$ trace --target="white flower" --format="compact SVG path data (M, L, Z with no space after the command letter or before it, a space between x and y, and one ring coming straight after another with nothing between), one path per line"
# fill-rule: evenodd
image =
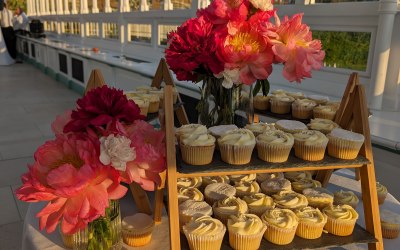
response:
M131 141L130 139L124 136L119 135L115 136L112 134L107 137L101 137L100 140L101 144L100 147L100 162L106 165L111 164L116 169L122 171L126 171L126 162L132 161L136 158L136 154L135 149L130 147Z
M217 75L214 75L218 78L222 78L223 77L224 79L222 83L223 87L227 88L228 89L232 88L233 84L238 84L239 82L239 78L240 74L239 69L234 69L232 70L225 70Z
M257 9L259 9L263 11L268 11L273 9L273 3L272 5L271 0L250 0L251 4Z

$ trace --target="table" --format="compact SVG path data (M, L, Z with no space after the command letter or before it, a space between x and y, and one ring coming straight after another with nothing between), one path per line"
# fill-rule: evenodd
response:
M23 230L22 241L22 250L45 250L57 250L64 249L59 233L55 232L51 234L48 234L44 231L39 231L38 226L38 221L35 216L39 210L41 210L45 204L43 203L31 203L26 214ZM342 189L351 190L360 198L360 202L357 208L357 211L360 215L357 223L365 228L364 212L361 200L360 183L354 180L354 172L349 169L341 169L333 174L328 185L328 189L333 192ZM139 248L134 248L123 244L123 249L138 249L143 250L158 249L169 250L169 226L168 218L165 211L164 212L161 225L156 226L153 235L153 239L149 245ZM128 194L121 200L121 209L122 217L134 214L136 210L132 197ZM395 199L392 195L388 194L384 204L380 205L380 209L387 209L400 214L400 202ZM400 236L399 238L390 240L388 239L384 239L384 247L388 250L395 250L399 249L400 241ZM346 249L367 249L367 245L363 244L364 245L350 246L346 247ZM153 198L149 195L151 200Z

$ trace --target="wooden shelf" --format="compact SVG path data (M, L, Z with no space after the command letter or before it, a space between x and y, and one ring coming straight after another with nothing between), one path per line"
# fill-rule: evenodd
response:
M188 164L182 161L179 148L177 148L177 173L178 177L201 176L210 176L234 174L266 173L271 172L317 170L321 170L345 168L357 168L370 163L368 159L360 155L355 160L346 160L334 158L326 154L324 159L320 161L306 161L299 158L295 157L292 150L287 162L281 163L271 163L263 161L257 157L257 153L253 151L253 155L250 163L242 165L233 165L223 162L221 158L220 152L215 150L213 160L210 164L198 166Z
M263 238L261 242L260 249L279 250L311 249L320 248L336 247L350 244L363 243L375 243L376 241L375 237L373 236L360 226L357 223L351 236L337 236L327 233L323 233L321 237L317 239L311 240L304 239L297 236L295 236L294 240L290 244L284 245L277 245L269 242ZM221 250L225 250L232 249L229 244L229 235L228 230L225 234L224 240L221 247ZM189 249L188 243L186 238L184 234L181 234L182 250L186 250Z
M310 119L302 119L294 118L291 113L283 114L278 114L274 113L269 110L262 110L254 109L254 114L260 116L265 116L279 120L283 119L290 120L296 120L304 123L307 124L310 122Z

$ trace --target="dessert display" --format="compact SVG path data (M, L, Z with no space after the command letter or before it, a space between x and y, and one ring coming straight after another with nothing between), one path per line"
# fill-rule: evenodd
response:
M285 114L290 113L291 108L291 104L296 100L293 97L284 95L286 96L273 96L270 100L270 108L272 113L281 114Z
M347 191L341 190L334 193L334 205L344 205L344 204L352 206L355 210L359 202L359 198L351 191Z
M288 91L282 89L279 89L271 91L271 94L274 96L283 96L287 95Z
M311 173L308 171L293 171L289 172L285 172L283 177L293 182L294 181L296 181L304 179L311 179L312 177Z
M266 195L263 193L256 193L248 196L244 196L243 199L247 204L248 205L249 213L254 214L260 217L266 210L275 208L275 203L271 197Z
M317 103L312 100L308 99L296 99L292 104L292 117L299 119L309 119L313 117L313 108L317 106Z
M284 178L284 174L282 172L278 172L276 173L262 173L256 174L256 181L260 184L265 181L275 179L282 179Z
M313 118L315 119L311 119L309 124L307 124L308 128L311 130L316 130L326 134L330 133L332 130L339 127L339 125L332 121L327 119L317 118Z
M177 187L180 188L186 188L191 187L198 188L201 186L202 182L202 178L200 177L182 177L177 179Z
M330 120L334 120L338 108L336 106L328 105L319 105L313 109L313 117L316 118L321 118Z
M123 218L122 223L122 235L124 243L130 246L136 247L143 246L147 244L151 241L152 233L155 225L153 219L149 215L141 213L137 213L137 214Z
M229 197L222 200L217 201L214 203L212 207L213 211L215 217L225 224L230 216L232 215L236 215L246 213L248 212L248 207L246 202L239 198L235 197Z
M360 149L364 142L364 136L361 134L339 128L334 128L327 136L329 140L328 145L328 154L331 156L342 159L355 159L358 155Z
M179 211L179 218L180 228L188 222L194 217L205 216L205 215L210 216L213 214L212 208L209 204L205 203L207 202L201 201L188 200L178 205L180 206L178 207Z
M212 135L206 134L182 134L180 137L180 147L182 156L182 160L187 163L193 165L202 165L209 164L212 160L215 147L215 139Z
M299 220L299 223L296 231L296 235L302 238L309 239L316 239L321 237L324 227L327 221L327 216L321 212L318 208L314 208L308 206L297 210L296 209L295 213Z
M307 126L303 123L298 121L290 120L278 120L275 124L275 128L283 131L292 134L300 132L304 130L308 130Z
M332 205L334 206L329 206L323 209L323 213L327 216L327 222L324 228L330 233L339 236L347 236L352 234L356 221L358 218L358 214L351 206L347 205Z
M380 183L378 182L376 182L376 187L378 198L378 202L379 204L383 204L385 200L388 193L388 191L386 187Z
M237 126L232 124L233 125L223 125L215 126L208 128L208 132L212 135L217 139L222 135L227 132L231 130L239 129L238 128Z
M148 100L140 98L139 96L133 95L130 93L125 93L128 99L133 100L139 107L141 112L140 113L141 115L146 116L147 116L149 108L150 102Z
M260 122L258 123L248 124L244 127L247 129L253 132L254 136L256 137L259 135L271 130L275 130L275 129L274 125Z
M263 192L264 193L268 195L272 195L277 193L281 191L291 191L291 184L289 180L285 179L270 179L272 180L267 180L261 183L261 188Z
M294 210L303 208L307 206L308 206L308 202L307 198L303 195L292 191L281 191L274 195L273 196L274 202L276 203L276 207L279 208Z
M300 179L292 181L291 183L293 191L300 193L302 193L304 189L309 188L321 187L321 183L319 181L311 179L306 178L304 179Z
M235 165L250 163L252 152L256 144L255 138L253 134L250 130L246 129L237 129L233 130L227 132L221 136L218 140L218 145L221 153L221 157L224 162Z
M207 129L204 125L198 124L185 124L187 125L182 125L182 126L176 129L175 133L178 140L179 141L181 135L186 134L207 134Z
M330 98L326 96L316 95L308 95L307 98L312 100L316 102L319 106L320 105L328 103L329 99Z
M204 197L201 191L196 188L190 187L187 188L179 188L178 191L178 202L179 204L187 200L202 201L204 200Z
M258 216L251 214L242 214L238 215L231 215L227 222L227 226L229 234L229 242L231 247L236 250L256 250L260 248L261 241L264 233L266 229L266 226L261 220Z
M294 143L293 135L279 130L271 130L257 136L256 141L258 157L262 160L269 162L274 162L278 163L287 161L289 155L292 147Z
M290 96L296 99L297 101L297 99L301 99L305 98L303 93L301 92L287 92L286 95Z
M328 143L328 138L322 133L318 131L312 130L307 130L294 134L294 148L296 157L309 161L318 161L323 159L325 155L325 150Z
M238 182L253 182L256 178L256 174L242 174L240 175L230 175L228 176L232 184L234 184Z
M264 238L269 241L275 244L280 245L284 245L288 244L292 242L294 238L298 224L299 219L292 210L286 209L275 208L275 209L268 210L261 216L261 220L266 224L267 228L264 234Z
M399 236L400 228L400 215L393 212L389 210L383 209L385 210L381 210L380 215L382 234L383 238L391 239L395 239Z
M260 192L260 188L259 184L255 181L251 182L237 182L234 186L236 190L236 196L242 198L245 196L253 194Z
M208 204L212 205L217 201L222 200L226 198L233 197L236 193L236 191L235 187L225 183L214 183L207 186L204 191L205 200Z
M270 105L269 101L271 97L270 96L256 95L253 99L253 105L255 109L262 110L268 110L270 107Z
M207 186L213 183L225 183L229 184L230 182L229 177L227 176L205 176L207 177L202 177L202 183L201 190L204 190L206 187Z
M315 207L321 209L332 205L333 204L334 196L331 192L324 188L320 187L317 187L313 188L307 188L303 190L303 193L306 197L310 206Z

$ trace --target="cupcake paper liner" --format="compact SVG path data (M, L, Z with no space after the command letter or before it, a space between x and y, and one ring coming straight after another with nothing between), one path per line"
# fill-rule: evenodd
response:
M354 229L356 221L356 219L350 220L345 220L333 219L329 217L327 219L327 223L326 223L324 228L330 233L334 235L341 236L346 236L351 235Z
M325 223L317 223L302 221L300 221L296 231L296 235L302 238L309 239L316 239L320 237L321 237Z
M267 223L267 229L264 234L264 238L270 242L279 245L284 245L288 244L292 242L295 236L297 225L295 227L288 229L284 228L280 228L271 224Z
M231 247L236 250L256 250L260 248L261 241L264 233L266 229L265 225L260 232L256 234L250 235L243 235L233 232L229 231L229 242Z
M223 161L230 164L237 165L246 164L250 162L252 154L252 152L255 146L255 144L251 145L238 146L225 144L219 144L219 148L221 153L221 157Z
M331 113L319 111L317 110L313 110L313 114L314 118L321 118L331 120L333 121L336 115L336 111L335 113Z
M270 107L269 99L267 99L263 100L253 99L253 106L255 109L262 110L268 110Z
M296 157L309 161L318 161L323 159L325 154L325 150L327 145L327 143L311 145L308 145L303 142L297 141L295 140L294 146L295 152Z
M149 105L145 105L143 106L139 106L140 110L140 114L144 116L147 116L149 107Z
M394 239L398 237L399 236L400 228L400 224L388 224L384 223L386 224L382 224L382 234L383 238L390 239Z
M157 113L159 110L159 101L155 102L150 102L148 110L148 113Z
M383 204L385 201L387 194L388 193L378 193L378 204Z
M363 142L355 141L351 141L345 140L338 138L332 137L328 135L329 140L328 145L328 154L336 158L343 159L354 159L357 157L361 147L363 144Z
M291 102L285 102L275 101L271 101L270 108L272 113L281 114L286 114L290 113L291 109Z
M180 147L182 156L182 160L187 163L193 165L205 165L211 163L213 156L215 145L207 146L194 146L184 145L180 142Z
M287 161L289 155L292 147L293 145L274 144L270 144L257 141L257 149L258 157L262 160L268 162L279 163Z
M151 242L152 232L147 233L145 234L141 234L137 235L132 233L128 233L123 231L123 233L122 234L124 243L130 246L134 247L138 247L146 245Z
M187 231L185 227L183 229L185 235L188 241L189 246L190 250L219 250L221 247L224 235L226 231L225 225L223 229L220 233L219 233L215 235L202 235L192 234Z
M311 107L293 106L292 107L292 115L294 118L301 119L311 119L313 116L313 107L309 108Z

